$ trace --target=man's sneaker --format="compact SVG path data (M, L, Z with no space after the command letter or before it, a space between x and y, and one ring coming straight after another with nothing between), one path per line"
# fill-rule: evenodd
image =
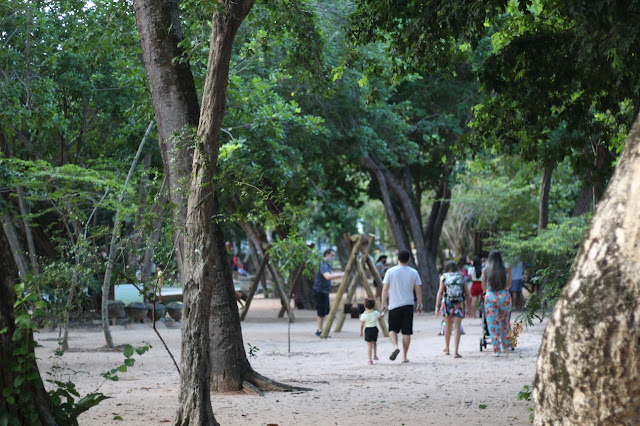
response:
M315 333L316 336L320 337L321 336L321 332L317 330Z

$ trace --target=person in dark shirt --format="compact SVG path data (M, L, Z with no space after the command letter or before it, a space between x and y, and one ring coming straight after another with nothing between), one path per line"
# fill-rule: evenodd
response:
M315 275L315 282L313 286L313 290L312 295L316 302L317 308L317 327L316 336L320 336L323 327L324 317L328 314L330 309L329 292L332 280L341 279L344 274L343 272L335 273L332 272L331 264L335 258L335 251L330 248L324 251L323 257L324 259Z

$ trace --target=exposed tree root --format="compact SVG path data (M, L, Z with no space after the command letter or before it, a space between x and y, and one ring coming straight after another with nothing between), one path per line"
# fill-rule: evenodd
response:
M260 396L264 396L264 392L263 392L258 388L252 384L246 381L243 382L243 387L245 391L251 392L256 394Z
M301 387L296 387L278 382L263 376L258 373L254 371L248 371L245 376L245 382L242 384L249 384L261 391L280 391L287 392L306 391L310 391L314 389Z

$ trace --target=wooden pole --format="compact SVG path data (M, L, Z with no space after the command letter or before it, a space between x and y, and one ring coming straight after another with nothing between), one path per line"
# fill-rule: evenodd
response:
M359 251L360 247L364 240L364 235L360 235L353 247L349 260L345 269L343 278L336 294L336 298L327 317L321 334L321 338L327 338L336 314L342 301L341 300L346 289L350 274L355 262L357 262L357 254Z
M271 274L274 279L274 283L280 298L282 307L284 307L289 317L291 323L295 322L295 318L291 307L289 303L288 298L284 291L283 286L280 280L280 278L277 274L273 266L269 261L268 268Z
M356 273L352 278L351 283L348 287L347 297L344 303L351 303L356 290L358 285L359 276ZM341 332L347 314L345 313L344 309L339 309L337 314L338 316L334 330L334 332Z
M264 274L265 268L269 260L269 255L266 253L261 262L255 277L253 281L249 290L249 294L247 295L247 299L240 315L240 320L243 321L246 316L253 297L256 292L259 283L261 279Z
M353 277L347 293L347 297L344 303L351 303L358 286L358 282L361 277L357 273L357 271L354 271ZM334 328L334 332L341 332L346 316L343 308L342 310L338 310L338 319ZM367 253L369 249L373 242L373 239L367 239L365 243L360 247L360 252ZM348 234L344 234L348 242L347 244L351 249L354 244L350 243L351 239ZM359 257L359 253L355 253L358 258L356 263L361 263L361 258Z
M374 263L370 257L366 255L366 262L369 269L373 277L375 283L382 289L383 285L382 279Z
M258 247L254 245L254 244L250 238L248 238L249 243L249 247L252 255L252 261L257 272L260 262L258 261L259 255ZM265 299L268 298L268 289L266 283L266 274L262 274L260 282L262 286ZM257 287L256 290L257 292Z

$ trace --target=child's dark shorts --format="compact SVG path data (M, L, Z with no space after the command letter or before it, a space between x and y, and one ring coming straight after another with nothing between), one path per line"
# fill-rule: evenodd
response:
M377 327L366 327L364 330L364 335L365 341L370 342L377 342L378 336L379 331Z

